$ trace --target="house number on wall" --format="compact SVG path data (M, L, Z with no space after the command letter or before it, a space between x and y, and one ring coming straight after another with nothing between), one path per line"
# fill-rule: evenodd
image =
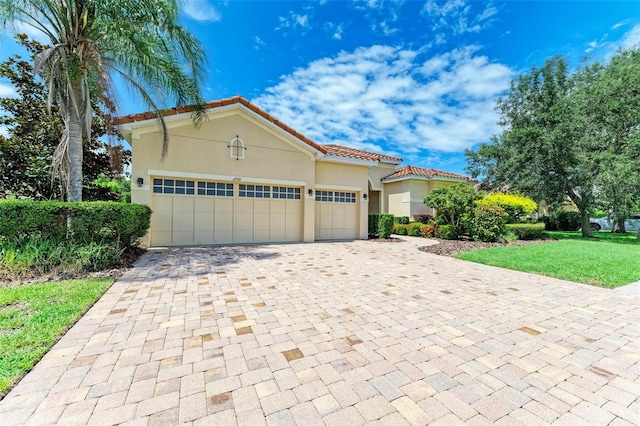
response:
M236 181L240 181L243 180L239 177L235 177L231 180Z

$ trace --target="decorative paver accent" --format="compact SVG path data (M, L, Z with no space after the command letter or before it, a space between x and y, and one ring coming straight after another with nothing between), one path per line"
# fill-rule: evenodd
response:
M92 424L96 423L167 424L313 425L404 424L637 424L640 417L640 283L610 290L435 256L416 249L432 241L407 237L402 244L361 241L278 245L152 249L116 283L1 402L0 411L1 426L19 424Z

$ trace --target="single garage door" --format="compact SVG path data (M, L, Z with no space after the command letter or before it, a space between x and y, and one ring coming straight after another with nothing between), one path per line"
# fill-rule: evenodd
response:
M153 178L151 234L151 246L275 242L302 241L302 210L301 188L294 187L164 178Z
M316 192L315 233L316 240L328 240L355 239L358 234L358 210L356 192L333 191L327 190L320 190Z

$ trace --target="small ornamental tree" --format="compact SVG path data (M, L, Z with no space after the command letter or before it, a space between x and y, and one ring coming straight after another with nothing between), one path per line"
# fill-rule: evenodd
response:
M517 223L522 221L527 216L535 212L537 208L537 205L534 200L528 197L517 194L496 192L485 196L477 203L480 205L495 205L501 207L508 215L507 223Z
M436 210L435 219L437 224L442 225L449 225L455 227L459 235L467 230L467 224L475 202L483 197L483 193L477 190L473 186L466 184L460 183L452 185L440 187L433 190L424 198L424 202L427 206Z

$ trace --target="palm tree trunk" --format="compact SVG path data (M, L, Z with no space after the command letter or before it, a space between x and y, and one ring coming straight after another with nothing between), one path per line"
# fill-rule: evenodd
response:
M71 102L68 102L66 114L66 123L68 134L68 158L69 162L68 179L68 201L82 201L83 175L82 176L83 154L83 120L79 111L83 111L82 102L81 90L79 85L71 96L75 95L78 108L77 111Z

